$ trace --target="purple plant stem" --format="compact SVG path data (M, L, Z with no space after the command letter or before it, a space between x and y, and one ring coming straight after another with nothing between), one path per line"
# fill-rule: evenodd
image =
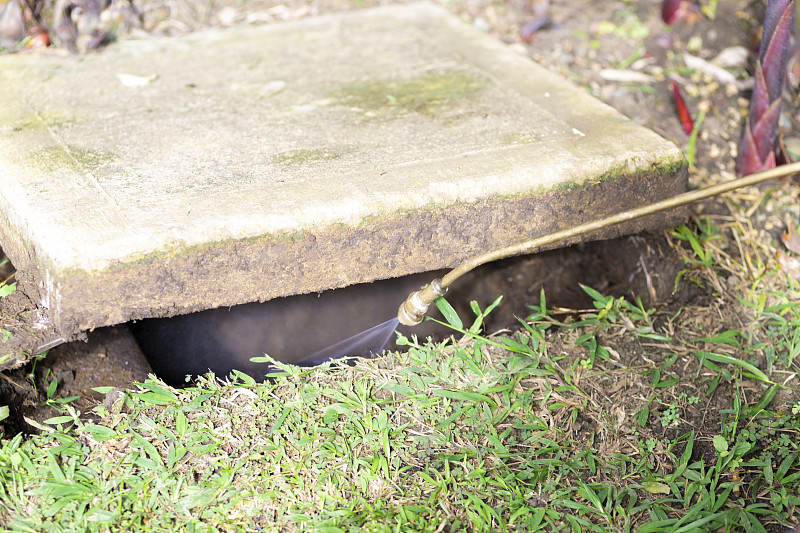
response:
M778 127L782 93L791 34L795 0L768 0L765 16L764 30L755 74L753 94L751 100L749 117L746 122L736 161L736 170L739 175L745 175L776 166L778 143Z

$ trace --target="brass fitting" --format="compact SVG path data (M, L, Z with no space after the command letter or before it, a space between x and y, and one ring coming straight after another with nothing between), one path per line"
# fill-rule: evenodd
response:
M428 285L422 289L411 293L398 310L398 319L401 324L408 326L415 326L421 322L431 303L439 297L443 296L447 293L447 288L441 285L441 280L437 278Z

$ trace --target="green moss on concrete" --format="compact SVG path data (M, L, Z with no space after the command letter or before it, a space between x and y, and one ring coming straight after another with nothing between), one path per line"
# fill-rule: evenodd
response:
M343 155L343 151L330 149L301 149L299 150L292 150L283 152L273 155L272 159L275 164L282 166L291 166L323 161L339 159Z
M118 156L114 154L100 150L89 150L72 146L65 148L58 146L53 146L34 152L30 155L31 159L37 162L43 168L49 171L58 171L67 168L72 168L79 171L87 170L91 171L118 160Z
M128 258L116 261L102 271L107 272L116 272L147 265L161 261L176 260L193 255L207 252L212 255L211 251L233 246L252 245L286 242L297 242L307 238L309 233L307 230L298 229L283 231L261 236L251 237L233 238L192 245L183 245L179 243L163 249L133 258ZM76 268L70 268L60 271L62 281L77 276L84 276L88 274L96 274L96 271L90 272Z
M510 146L530 144L542 140L542 135L530 132L517 132L519 133L508 134L499 138L499 144L503 146Z
M682 158L672 161L665 161L657 163L651 167L637 166L633 171L626 165L622 165L611 169L589 180L585 180L579 184L582 188L595 185L606 181L618 179L623 177L632 178L655 177L676 174L687 167L686 160Z
M617 167L612 168L603 173L588 179L580 180L575 179L566 181L551 187L547 187L533 191L537 193L544 192L548 190L561 191L575 191L592 187L604 182L615 180L622 178L631 178L631 179L663 176L676 174L688 168L687 162L682 157L675 160L666 160L656 163L652 166L637 166L632 170L628 164L623 164Z
M47 127L55 129L60 129L78 122L78 118L72 114L66 111L56 109L43 111L37 114L33 112L20 121L15 123L15 127L25 130L34 130L43 129Z
M488 79L477 73L466 71L456 71L427 75L399 80L381 80L345 86L334 94L337 104L363 109L366 112L385 114L401 112L410 112L428 115L434 115L457 100L482 91L490 83Z
M120 158L114 154L100 150L88 150L69 146L71 156L75 158L75 160L86 168L97 168L116 161Z

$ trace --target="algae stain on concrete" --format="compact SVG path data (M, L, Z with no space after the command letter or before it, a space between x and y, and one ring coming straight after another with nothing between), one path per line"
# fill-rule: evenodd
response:
M677 159L660 161L649 166L636 166L631 168L629 161L623 162L619 166L609 169L601 174L585 179L578 179L570 180L553 187L553 190L566 192L583 190L587 190L604 182L617 180L622 178L655 180L661 176L677 175L688 169L688 163L681 157Z
M180 242L175 242L168 244L157 250L143 254L136 254L113 261L106 267L89 271L79 268L69 268L61 271L60 276L64 279L92 274L99 274L103 272L121 272L134 268L151 265L166 260L183 260L201 255L218 256L222 250L240 246L262 246L270 244L300 242L314 236L309 230L301 229L290 229L270 234L256 236L224 238L198 244L187 245ZM335 225L324 228L325 232L335 228ZM341 224L342 229L349 229L347 225Z
M272 156L272 159L275 164L281 166L291 166L338 159L343 155L342 151L330 149L300 149L281 152Z
M15 124L15 127L30 130L37 130L46 128L61 129L72 125L79 122L79 118L66 111L60 110L45 110L45 111L30 114Z
M111 153L98 150L91 150L70 146L65 147L56 146L53 146L37 151L32 154L32 159L38 161L43 168L49 171L57 171L66 167L79 171L89 170L94 171L106 165L116 162L119 158L115 155Z
M333 94L336 103L361 110L369 115L385 115L397 113L416 113L433 116L439 111L448 107L458 100L480 92L489 84L488 78L473 72L466 71L440 72L406 79L390 80L380 80L344 86Z

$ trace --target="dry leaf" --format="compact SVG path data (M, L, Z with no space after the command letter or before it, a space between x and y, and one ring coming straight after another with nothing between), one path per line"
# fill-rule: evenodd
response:
M668 485L663 483L651 481L647 481L642 483L642 488L648 492L652 494L670 494L670 489Z
M683 57L685 63L688 68L708 75L720 82L724 84L736 84L736 78L731 72L704 59L687 53L685 53Z
M800 280L800 257L789 256L780 249L777 253L776 257L778 264L782 270L793 278Z
M782 234L781 239L786 248L793 253L800 254L800 235L798 235L797 229L794 225L790 225L787 230Z
M599 74L601 78L607 81L622 83L645 84L652 84L656 79L652 76L639 72L627 70L611 69L602 69Z
M152 74L148 76L141 76L123 73L117 73L116 76L124 86L129 87L141 87L146 85L156 80L158 76L157 74Z

